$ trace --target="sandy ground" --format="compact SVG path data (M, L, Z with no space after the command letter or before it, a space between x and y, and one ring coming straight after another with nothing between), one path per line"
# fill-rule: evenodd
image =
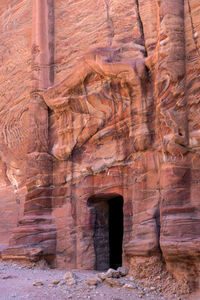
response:
M88 278L96 278L99 272L91 271L71 270L76 280L76 284L70 286L62 279L67 270L41 269L41 266L29 267L22 266L12 263L5 263L0 260L0 300L11 300L15 299L19 300L24 299L30 300L37 299L37 300L44 299L53 300L76 299L90 299L129 300L136 300L140 299L149 300L166 300L170 299L161 295L155 290L145 288L141 286L128 276L116 280L120 281L123 284L131 284L134 288L117 287L113 285L102 282L95 286L89 286L87 282ZM174 295L174 299L181 299L175 297Z

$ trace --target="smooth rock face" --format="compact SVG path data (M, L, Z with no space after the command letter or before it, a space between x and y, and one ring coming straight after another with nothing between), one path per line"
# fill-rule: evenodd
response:
M14 230L7 249L2 252L3 259L10 258L36 260L44 257L57 267L96 269L103 260L101 267L109 269L111 247L115 246L117 235L111 234L111 202L123 196L123 231L122 260L132 273L148 274L149 256L161 265L165 262L169 271L177 277L190 282L191 287L198 286L199 276L200 216L199 212L200 126L200 98L199 94L200 54L200 4L195 0L144 0L64 1L33 0L33 17L31 17L31 1L10 1L1 1L0 23L3 27L0 50L2 60L0 90L2 98L0 113L1 138L0 147L0 214L1 218L0 233L2 244L7 244L10 229L15 225L24 208L24 215ZM32 25L32 47L29 39ZM30 59L32 59L32 75L30 69Z

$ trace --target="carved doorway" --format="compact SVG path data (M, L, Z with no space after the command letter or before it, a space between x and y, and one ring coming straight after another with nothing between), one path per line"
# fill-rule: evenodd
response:
M117 269L118 267L122 265L122 254L123 232L124 231L123 224L123 197L119 195L114 196L104 195L95 195L89 199L88 205L92 207L92 217L93 237L95 257L95 269L101 271L111 268Z

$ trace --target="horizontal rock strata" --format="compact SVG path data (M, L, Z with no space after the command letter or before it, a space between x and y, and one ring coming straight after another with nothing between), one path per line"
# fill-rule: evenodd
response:
M2 100L0 106L0 217L0 236L3 250L13 230L8 247L1 252L4 259L21 259L36 260L44 257L55 267L89 269L109 267L109 250L112 254L110 238L111 202L123 201L123 217L119 217L123 225L122 261L135 276L148 276L166 267L178 280L188 282L191 289L198 288L199 281L200 215L199 211L200 127L199 117L200 109L199 83L200 65L200 28L199 24L200 4L195 0L126 0L76 1L33 1L33 11L31 1L1 1L0 8L1 44L0 48L1 68L0 92Z

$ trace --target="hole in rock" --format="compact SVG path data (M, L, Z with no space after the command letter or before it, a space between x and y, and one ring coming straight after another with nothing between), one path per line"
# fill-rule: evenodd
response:
M112 268L116 269L122 265L122 254L123 232L123 197L118 195L116 196L111 196L107 195L99 196L95 195L89 199L89 205L93 207L93 226L94 230L93 234L95 257L95 268L100 271Z
M183 134L179 128L178 132L179 136L183 136Z

